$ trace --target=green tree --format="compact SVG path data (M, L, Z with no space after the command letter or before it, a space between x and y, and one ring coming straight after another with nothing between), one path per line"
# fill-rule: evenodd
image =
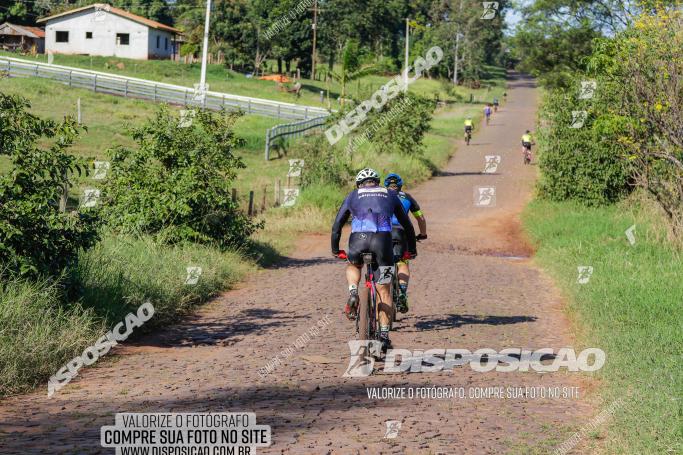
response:
M362 64L359 46L357 40L349 40L345 46L341 56L340 68L336 71L328 71L329 76L341 85L341 103L342 107L345 105L347 84L362 77L377 71L377 66L372 64Z
M67 150L78 136L79 128L74 119L69 117L58 123L48 120L43 120L29 113L30 104L25 98L0 94L0 155L8 155L12 171L0 177L0 265L11 273L35 277L39 275L58 276L64 268L75 260L79 250L90 248L97 240L95 215L89 211L65 213L59 211L59 202L64 190L70 183L70 175L84 172L86 166L84 161L68 154Z
M115 230L125 233L154 235L165 241L172 242L188 241L215 244L221 247L242 245L258 226L252 223L231 199L231 189L239 168L244 168L243 161L232 153L239 141L234 132L234 123L239 115L196 110L194 115L180 120L172 116L167 107L161 107L154 118L131 132L138 149L119 147L111 151L111 168L102 195L104 217Z

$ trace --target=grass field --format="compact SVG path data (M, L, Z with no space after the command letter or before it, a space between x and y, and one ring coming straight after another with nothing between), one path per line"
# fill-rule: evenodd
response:
M38 78L13 79L0 79L0 92L21 95L31 100L33 114L58 121L66 115L77 115L77 99L81 99L82 122L88 128L71 149L73 154L93 160L107 160L107 149L119 145L130 147L135 145L127 132L128 127L138 125L153 115L157 107L154 103L96 93L83 89L74 89L61 84ZM281 179L284 187L288 165L286 159L275 159L265 163L263 157L266 129L286 121L251 115L240 118L236 126L237 133L245 142L237 152L248 166L239 175L236 185L241 202L246 205L249 191L255 191L257 206L261 204L265 192L268 207L274 202L276 180ZM112 65L108 69L103 66L112 59L93 57L93 69L104 70L162 81L190 85L199 75L198 65L185 65L167 61L127 61L123 71ZM465 110L472 115L480 110L480 104L451 104L435 121L433 132L426 139L427 159L438 167L444 163L450 152L445 135L451 126L461 124ZM402 171L409 176L408 181L421 181L431 176L431 170L420 164L396 157L375 157L372 149L367 145L360 148L358 166L371 165L387 170L403 166ZM232 93L253 96L262 96L261 92L269 81L258 81L230 71L221 65L210 65L209 79L234 77L241 91ZM489 79L483 82L488 88L473 90L458 86L454 91L459 97L469 99L469 95L501 98L504 90L504 70L488 66ZM411 85L410 91L431 97L437 92L446 97L443 83L433 80L422 79ZM368 76L352 85L366 96L370 96L370 91L364 88L377 85L374 90L389 79L384 76ZM74 206L85 188L96 187L97 181L84 177L77 180L69 195ZM54 64L89 67L90 57L57 55ZM7 171L7 160L0 156L0 172ZM36 60L45 60L45 56L35 56ZM297 158L294 153L286 158ZM0 52L3 56L14 54ZM227 92L232 87L224 86Z
M329 89L332 110L340 107L337 100L341 91L339 84L332 82L328 85L323 81L303 79L300 97L279 90L276 82L250 78L243 74L229 70L225 65L207 65L207 81L211 90L221 92L313 106L327 107L327 90ZM201 65L159 60L142 61L110 57L97 57L66 55L55 55L53 61L55 65L69 66L190 87L199 82ZM477 102L491 101L493 96L490 90L501 87L505 75L503 69L495 67L486 67L487 74L481 88L474 90L463 87L451 89L452 85L432 79L422 78L411 85L411 89L430 98L437 96L442 100L459 101L468 100L471 92ZM359 99L366 99L394 76L389 74L368 76L347 85L347 95ZM26 56L0 51L0 55L47 63L47 55ZM321 103L320 91L324 91L324 98Z
M536 201L530 204L524 215L525 225L537 247L536 261L554 276L570 303L569 310L579 329L579 339L585 347L597 347L605 351L608 360L599 374L603 402L598 412L611 406L615 408L613 419L596 430L588 445L602 447L609 453L683 453L683 370L679 367L683 356L683 254L667 242L663 219L650 203L637 196L616 206L597 208L586 208L573 203L556 203ZM577 284L579 266L593 266L593 273L587 284ZM624 232L635 224L635 242L632 246Z

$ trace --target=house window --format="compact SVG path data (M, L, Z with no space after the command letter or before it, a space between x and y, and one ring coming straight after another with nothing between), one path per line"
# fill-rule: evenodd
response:
M92 39L93 37L93 32L86 32L86 34L85 38L88 39Z
M59 43L68 43L69 41L69 32L67 31L56 31L56 42Z
M126 33L117 33L116 36L116 44L119 45L129 45L130 37L130 35Z
M160 36L157 35L156 38L156 48L158 49L160 46Z
M168 46L169 42L168 43L168 39L166 36L165 41L165 50L168 50Z

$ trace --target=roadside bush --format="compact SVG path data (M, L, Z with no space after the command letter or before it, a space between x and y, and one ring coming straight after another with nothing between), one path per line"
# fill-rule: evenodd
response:
M338 188L343 188L348 184L352 174L349 160L344 152L340 148L336 148L330 144L324 135L315 135L299 142L295 151L297 156L305 160L305 165L301 177L301 185L303 189L318 185L325 186L329 185Z
M26 99L16 96L8 96L0 93L0 155L9 155L11 172L0 177L0 263L9 273L35 277L39 275L59 275L65 267L73 261L81 248L88 248L97 241L95 214L87 212L63 213L59 211L59 202L64 188L69 185L69 176L74 173L80 174L86 170L85 162L65 152L79 135L79 128L74 119L67 116L61 123L41 119L27 112L31 105Z
M674 238L683 241L683 130L680 125L683 120L683 90L680 85L683 74L683 13L678 9L657 9L638 18L634 25L613 39L604 39L599 42L589 64L589 70L598 77L601 84L610 90L612 103L620 109L607 114L620 128L617 138L631 164L636 182L646 190L662 209Z
M397 153L403 155L422 155L424 151L423 139L426 133L430 130L432 117L435 107L433 101L409 92L408 94L402 93L385 105L381 112L372 111L364 129L369 135L371 141L378 153Z
M586 205L597 205L615 202L630 192L629 179L629 170L623 148L618 141L619 125L606 115L610 112L610 95L598 92L593 100L579 100L578 95L581 79L575 78L571 90L557 89L546 94L541 107L540 116L542 120L538 133L539 145L539 165L542 172L538 186L541 196L555 201L568 200L577 200ZM573 119L571 111L587 111L587 117L583 126L579 128L570 128Z
M124 234L149 234L169 243L184 241L213 244L224 247L242 244L259 226L251 222L231 199L231 189L237 170L245 167L241 159L232 154L239 141L232 128L239 115L196 110L190 125L172 116L167 108L162 106L155 117L142 126L132 130L132 135L138 146L136 150L119 147L111 151L111 168L102 192L103 215L114 230Z

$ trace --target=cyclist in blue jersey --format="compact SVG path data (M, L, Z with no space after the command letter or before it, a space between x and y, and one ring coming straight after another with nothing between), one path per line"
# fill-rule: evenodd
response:
M349 193L339 210L332 228L331 243L332 255L342 258L348 257L349 264L346 269L346 276L349 288L349 297L344 312L350 320L355 319L359 301L358 286L361 277L362 253L374 252L376 269L373 274L377 279L377 287L380 329L380 335L384 350L391 347L389 336L391 308L392 304L390 287L393 274L392 224L391 220L394 215L405 231L409 255L412 259L417 256L415 231L396 192L379 186L381 177L375 170L367 168L360 171L356 178L356 189ZM349 217L352 217L351 232L349 239L348 254L339 248L342 230Z
M407 292L410 275L408 260L403 259L404 254L407 249L406 236L403 227L395 216L392 219L392 236L394 256L397 260L398 274L400 292L398 301L396 306L399 312L406 313L409 309L408 305ZM389 189L396 191L406 214L412 213L418 223L420 234L415 238L419 240L427 239L427 231L426 220L416 200L408 193L402 191L403 181L400 175L391 172L384 180L384 186Z

